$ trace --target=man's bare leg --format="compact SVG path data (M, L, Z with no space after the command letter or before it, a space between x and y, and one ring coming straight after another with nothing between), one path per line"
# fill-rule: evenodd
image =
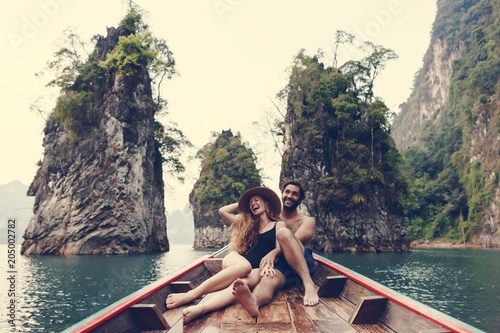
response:
M280 271L276 270L276 274L274 277L268 276L263 276L260 281L255 287L251 293L255 296L258 308L260 308L265 305L269 304L274 296L274 291L284 286L285 282L285 277Z
M244 280L240 279L236 280L233 286L233 294L235 298L247 311L252 317L257 317L259 313L259 309L263 306L271 302L274 295L274 291L284 285L285 279L281 272L277 271L277 275L273 277L267 276L263 276L255 287L252 292Z
M278 229L277 238L283 253L288 263L297 273L302 280L305 290L303 304L309 306L317 305L319 302L316 286L312 280L304 255L304 247L295 237L289 229L285 228Z

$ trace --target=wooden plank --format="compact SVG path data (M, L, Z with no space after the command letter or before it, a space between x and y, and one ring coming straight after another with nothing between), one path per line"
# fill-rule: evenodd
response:
M354 333L357 331L342 318L321 302L315 306L305 306L302 301L303 293L303 289L297 289L287 292L287 296L288 302L302 311L308 320L313 324L317 331L328 333L332 332L349 333Z
M318 291L318 296L325 298L337 298L343 289L347 280L346 276L328 276L323 282L320 287Z
M319 300L335 313L340 316L343 320L348 321L353 312L354 312L355 306L350 302L340 298L325 298Z
M322 299L319 301L325 304L325 305L338 315L347 323L349 319L355 308L353 304L345 300L340 299L336 298L331 298L329 299ZM355 325L353 328L359 333L380 333L389 332L394 333L394 331L382 325L378 324L379 325ZM402 332L409 333L403 330Z
M221 258L208 258L204 260L204 264L205 266L210 272L213 275L217 274L218 272L222 270L222 263L223 259Z
M156 292L148 296L139 302L137 303L146 304L156 304L161 312L163 313L167 311L165 301L168 295L178 291L173 291L171 285L179 282L184 283L191 281L194 286L198 285L205 280L211 276L209 271L202 265L193 270L189 272L178 280L177 281L173 281L169 284L163 287Z
M238 324L249 324L256 323L256 319L250 316L246 310L238 303L229 306L226 309L223 316L222 321L223 324L235 323Z
M317 267L312 275L313 280L314 280L317 285L321 285L325 279L331 276L342 276L339 273L323 265L317 265Z
M382 314L387 303L387 298L380 296L369 296L365 297L362 297L360 302L351 316L348 323L355 324L377 324Z
M140 304L156 304L161 313L167 311L166 305L165 302L167 296L170 292L170 287L169 285L160 289L156 292L150 295L144 299L137 303Z
M95 333L105 333L114 332L118 333L125 332L136 332L140 331L140 327L138 325L133 319L131 315L130 311L126 310L116 315L112 319L102 323L101 325L90 330L90 332Z
M132 316L136 322L138 322L142 330L168 330L170 327L167 322L158 308L155 304L135 304L130 307L130 311Z
M276 332L289 333L294 332L290 316L286 303L286 297L281 291L273 298L273 302L261 308L258 318L252 318L244 308L238 303L234 304L227 308L223 316L221 327L221 332Z
M383 326L378 324L374 325L370 325L366 324L368 325L352 325L353 328L359 333L397 333ZM405 331L404 331L401 333L409 333Z
M423 330L418 333L452 333L451 331L446 329L440 328L439 329L435 329Z
M187 333L191 332L194 333L207 332L205 333L219 332L221 327L223 312L224 314L224 309L218 311L205 314L192 321L188 323L183 326L183 332Z
M178 308L169 310L163 315L167 317L167 322L175 321L175 323L172 327L169 333L192 332L197 332L195 333L204 332L219 332L221 324L225 309L222 309L202 315L197 318L186 324L183 324L183 320L182 311L186 308L193 305L191 304ZM198 301L195 301L195 303L201 303L217 295L215 294L208 294ZM176 309L179 312L175 313Z
M307 317L301 309L299 305L293 302L287 303L289 310L290 315L292 324L294 327L296 332L300 333L301 332L308 332L312 333L315 332L320 332L312 322Z
M171 289L173 293L185 293L195 288L194 284L190 281L175 281L170 284Z
M260 309L259 317L258 315L257 319L257 323L263 324L267 323L271 324L278 323L282 323L282 327L291 327L291 320L287 305L285 301L280 301L282 302L276 300L265 306Z
M303 333L299 331L294 331L290 323L282 323L250 323L246 324L230 323L222 323L220 332L223 333L235 332L244 333L256 333L254 332L263 333L269 332L278 333Z
M211 316L209 321L207 322L203 328L200 333L217 333L221 331L222 318L225 310L224 309L215 313Z
M204 281L210 277L212 276L206 267L202 264L202 265L184 275L175 281L171 282L187 281L191 281L195 287L199 285Z
M339 296L339 297L344 298L349 301L353 304L357 306L360 301L362 297L373 296L378 296L378 294L351 280L347 280L343 289Z
M397 332L413 332L417 333L422 331L436 329L442 329L441 327L429 320L415 313L392 301L388 301L384 311L380 319L380 322L391 329ZM408 323L411 323L411 330L409 330Z
M169 332L173 332L174 326L175 328L180 321L181 329L182 327L182 313L183 309L187 306L181 306L183 307L173 308L175 309L170 309L166 312L163 315L165 319L171 328Z

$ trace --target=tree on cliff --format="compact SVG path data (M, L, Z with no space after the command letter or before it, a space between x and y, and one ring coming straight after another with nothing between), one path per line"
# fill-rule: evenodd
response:
M54 59L48 62L47 69L54 73L54 78L46 85L60 89L60 93L53 111L48 114L49 121L54 119L61 123L70 133L70 144L81 139L97 128L102 115L98 110L96 102L108 87L103 87L106 76L106 70L116 72L132 84L144 66L147 70L151 81L152 95L142 103L147 103L154 110L155 118L165 117L167 113L167 102L161 95L161 85L164 79L169 79L177 73L175 67L175 59L165 40L156 37L149 31L149 27L142 19L141 9L132 2L129 2L129 11L119 24L124 34L118 38L116 47L112 50L99 50L107 54L88 54L87 49L96 45L87 45L77 34L70 30L65 31L65 39L62 46L54 55ZM178 181L183 181L182 173L186 170L179 158L184 147L192 145L175 123L171 122L165 125L156 119L154 124L156 141L162 155L162 161L169 174L177 177ZM46 113L39 105L33 104L31 108L45 117ZM99 40L100 36L95 36L92 42ZM45 73L41 72L36 75L43 77ZM104 60L100 59L104 55Z
M359 61L350 61L339 67L326 67L320 60L319 56L307 56L302 49L296 57L291 68L288 86L278 95L287 99L287 111L284 124L284 151L281 174L281 182L291 178L301 180L312 195L304 202L310 214L316 216L318 224L314 245L321 250L388 251L408 250L409 241L402 220L402 199L407 184L400 172L400 156L391 137L388 120L389 110L385 104L373 96L373 82L387 61L397 58L393 51L365 42L369 55ZM379 212L385 212L385 217Z
M196 157L201 160L201 169L199 178L196 182L189 197L189 201L193 210L195 230L194 248L217 248L227 244L229 240L228 224L220 219L218 210L221 206L236 202L247 189L261 185L261 177L256 165L256 157L252 149L242 142L240 134L234 135L230 129L218 135L214 134L215 138L214 142L209 143L199 150Z

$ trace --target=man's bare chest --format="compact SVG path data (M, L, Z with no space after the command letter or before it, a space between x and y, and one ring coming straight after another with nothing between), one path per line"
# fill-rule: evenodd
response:
M288 229L289 229L294 233L297 231L302 224L303 220L302 218L299 218L287 221L286 220L286 225Z

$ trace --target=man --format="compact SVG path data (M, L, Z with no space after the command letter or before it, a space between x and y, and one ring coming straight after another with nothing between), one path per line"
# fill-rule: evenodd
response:
M311 249L305 247L310 241L314 233L315 219L301 214L296 210L305 197L305 193L300 183L292 180L283 185L282 194L283 209L280 217L286 224L288 228L281 228L276 235L279 246L263 258L261 262L261 279L252 292L242 280L236 280L233 285L233 294L236 299L249 313L253 317L258 317L259 308L269 303L274 295L274 291L280 288L287 287L301 280L305 290L303 303L307 306L313 306L319 303L316 287L310 275L310 270L314 264Z

